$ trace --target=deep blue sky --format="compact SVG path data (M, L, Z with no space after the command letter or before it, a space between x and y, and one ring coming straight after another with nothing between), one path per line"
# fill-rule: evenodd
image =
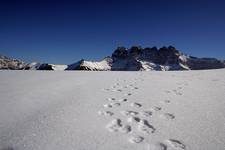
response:
M40 1L30 0L25 1L23 0L0 0L0 53L9 56L21 59L28 62L33 61L54 63L65 64L72 63L82 58L92 60L97 60L109 55L111 55L112 51L118 46L122 46L129 47L133 45L150 46L156 46L158 47L172 45L188 54L201 57L215 57L225 59L225 0L79 0L70 1L62 0L44 0Z

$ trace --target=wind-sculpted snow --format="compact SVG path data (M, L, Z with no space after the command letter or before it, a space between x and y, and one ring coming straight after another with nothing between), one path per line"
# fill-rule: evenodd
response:
M0 150L41 150L46 149L63 150L81 150L85 149L108 150L135 150L139 149L144 150L222 150L225 146L225 124L225 103L224 96L225 86L224 69L207 71L139 72L86 72L78 71L74 72L12 71L0 71Z

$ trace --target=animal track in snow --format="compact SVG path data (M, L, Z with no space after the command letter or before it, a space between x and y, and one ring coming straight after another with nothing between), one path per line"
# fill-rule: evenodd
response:
M173 90L173 92L177 95L182 95L182 93L177 90Z
M148 117L152 116L152 112L150 111L141 111L140 114L140 116L144 117Z
M120 99L117 101L121 102L124 102L129 101L125 98L124 99Z
M117 99L113 98L109 98L106 100L111 101L115 101Z
M166 104L167 104L171 102L170 100L164 100L159 103Z
M118 92L122 92L122 90L121 89L117 89Z
M120 106L120 103L114 102L109 104L104 104L103 107L108 108L110 108Z
M160 117L170 120L173 119L175 119L175 116L173 114L169 113L163 113L165 114L161 114Z
M144 139L145 138L137 135L132 135L134 136L129 137L128 141L131 143L137 143L135 144L140 143L144 140Z
M140 118L131 116L132 117L127 118L127 122L132 123L136 123L140 122Z
M139 103L134 102L130 104L131 107L135 107L138 108L143 106Z
M104 104L103 107L108 108L112 108L112 105L110 104Z
M167 139L167 143L176 150L185 150L186 149L186 145L184 145L181 141L173 139L169 139L168 141Z
M133 87L130 89L135 89L136 90L140 88L136 87Z
M155 106L149 109L152 111L159 111L163 109L160 107Z
M134 116L138 114L138 112L132 111L121 111L120 113L125 116Z
M131 126L129 125L123 125L123 126L119 128L119 131L122 133L127 133L131 132Z
M112 88L116 88L115 84L113 87L112 85Z
M116 106L114 107L120 106L120 103L111 103L109 104L113 107Z
M156 129L151 125L149 124L147 120L140 120L140 122L138 124L138 129L140 132L147 133L147 134L154 133Z
M105 127L111 132L118 132L121 127L122 127L121 120L119 119L114 119Z
M98 111L99 116L100 115L107 116L111 116L115 113L108 111Z
M127 94L124 95L126 96L131 96L132 94L131 93L127 93Z
M167 150L167 145L166 145L162 143L158 142L159 143L149 145L148 148L148 150Z

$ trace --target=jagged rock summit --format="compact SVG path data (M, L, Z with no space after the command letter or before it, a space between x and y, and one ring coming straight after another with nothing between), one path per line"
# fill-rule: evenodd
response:
M220 60L213 58L199 58L191 56L184 54L179 50L172 46L164 47L158 49L157 47L148 48L143 48L139 46L133 46L128 49L124 47L119 47L113 52L112 56L109 56L100 61L91 61L81 60L72 64L68 65L57 65L45 63L32 63L28 64L21 61L15 59L11 59L3 56L0 57L0 69L27 70L79 70L100 71L148 71L155 70L159 71L182 70L193 70L212 69L216 69L225 68L225 61Z
M118 47L113 53L111 57L107 57L101 61L96 62L82 60L76 63L69 65L66 70L90 70L105 71L109 70L116 71L145 71L156 70L160 71L179 70L193 70L210 69L214 69L225 68L225 64L224 61L218 60L214 58L199 58L186 55L172 46L167 47L163 47L159 49L155 47L149 48L143 48L139 46L134 46L129 49L122 47Z

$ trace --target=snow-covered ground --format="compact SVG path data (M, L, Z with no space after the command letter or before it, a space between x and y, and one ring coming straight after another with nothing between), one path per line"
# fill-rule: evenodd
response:
M88 72L76 71L72 72L30 71L0 71L0 150L167 150L221 150L225 149L225 69L220 70L200 71L148 72Z

